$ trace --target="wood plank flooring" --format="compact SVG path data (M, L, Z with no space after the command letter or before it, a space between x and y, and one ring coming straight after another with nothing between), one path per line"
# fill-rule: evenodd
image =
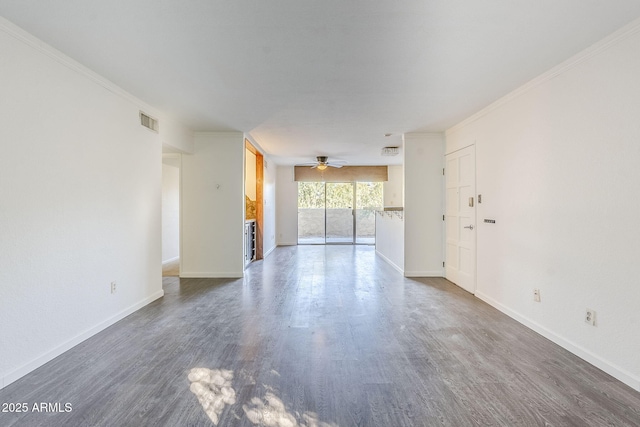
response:
M297 246L277 248L267 259L253 263L242 280L164 278L165 297L149 305L0 391L0 403L27 403L30 409L35 402L71 403L71 412L0 413L0 426L214 426L298 426L303 427L370 426L640 426L640 394L516 322L444 279L405 279L366 246Z

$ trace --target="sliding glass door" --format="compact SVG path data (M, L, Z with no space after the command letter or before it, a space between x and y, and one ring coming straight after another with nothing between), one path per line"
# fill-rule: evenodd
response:
M329 182L298 182L298 244L375 244L375 209L382 209L382 182L356 182L337 183Z
M355 242L359 244L375 244L375 211L383 209L383 182L357 182L355 188L355 221L356 227Z
M325 186L323 182L298 182L298 244L325 244Z

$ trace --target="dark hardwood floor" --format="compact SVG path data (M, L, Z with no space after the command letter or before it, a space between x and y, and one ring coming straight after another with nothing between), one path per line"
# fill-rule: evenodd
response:
M0 391L0 403L28 403L30 412L21 414L0 413L0 426L213 426L298 426L302 427L369 426L640 426L640 394L528 329L443 279L406 279L375 255L372 246L296 246L277 248L266 260L253 263L242 280L164 278L166 295ZM40 413L31 411L34 402L60 403L62 411ZM71 412L64 412L64 403L71 403Z

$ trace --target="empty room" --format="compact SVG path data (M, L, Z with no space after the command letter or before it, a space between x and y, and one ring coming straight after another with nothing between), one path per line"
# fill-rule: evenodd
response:
M446 0L308 2L299 0L83 1L0 0L0 260L0 426L243 426L316 427L375 426L640 426L640 287L638 280L640 232L635 225L640 203L629 188L640 181L640 2L633 0L450 1Z

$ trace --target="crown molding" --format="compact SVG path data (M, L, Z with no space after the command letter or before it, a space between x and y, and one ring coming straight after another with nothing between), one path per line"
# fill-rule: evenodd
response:
M445 136L445 132L408 132L402 134L402 141L403 143L408 140L421 139L439 139L444 141Z
M442 132L405 132L407 133L403 133L403 137L411 136L422 137L441 137L445 134Z
M118 96L125 99L140 108L157 117L164 117L164 115L156 109L92 70L78 62L9 21L5 18L0 16L0 30L8 35L30 47L69 69L87 78L98 85Z
M445 135L448 136L485 116L505 104L550 80L568 71L593 58L617 44L640 32L640 18L638 18L587 48L544 73L533 79L499 99L490 104L471 116L455 125L445 131Z

